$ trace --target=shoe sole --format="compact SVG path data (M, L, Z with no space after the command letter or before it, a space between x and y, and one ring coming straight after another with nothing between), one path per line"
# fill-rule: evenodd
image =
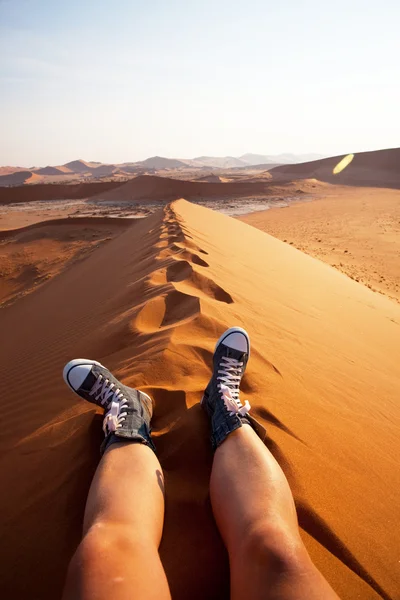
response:
M106 369L106 367L97 361L86 359L73 359L67 363L63 370L63 378L65 382L72 391L77 395L81 397L79 393L72 387L68 380L68 375L71 369L83 362L86 364L90 364L94 365L99 366ZM152 412L154 412L155 403L152 397L140 390L136 390L138 391L149 399L152 407Z
M249 335L245 329L238 327L232 327L225 331L220 337L216 343L214 350L214 354L220 344L224 342L222 341L229 335L233 333L239 333L243 334L246 338L248 345L248 358L250 358L250 340ZM200 404L202 406L204 402L204 393L203 395Z

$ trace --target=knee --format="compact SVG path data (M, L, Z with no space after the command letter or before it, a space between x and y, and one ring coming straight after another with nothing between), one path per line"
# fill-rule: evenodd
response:
M126 546L135 546L139 542L135 529L129 526L125 523L112 522L106 521L101 521L91 526L85 537L90 544L96 547L102 547L106 549L111 545L122 549Z
M79 563L89 565L104 561L112 553L117 555L133 552L136 545L135 534L119 524L101 523L97 523L90 528L83 538L77 552L77 556Z
M279 575L286 574L303 572L307 569L311 561L299 535L288 531L284 526L274 525L263 525L256 526L244 537L242 545L242 556L246 560L251 560L254 565L259 565L262 569L267 569L272 573Z

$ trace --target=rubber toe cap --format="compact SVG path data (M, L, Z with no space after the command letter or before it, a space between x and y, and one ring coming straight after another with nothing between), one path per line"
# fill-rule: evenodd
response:
M69 362L64 369L64 378L66 382L72 389L76 391L80 388L92 369L92 364L87 364L71 365Z

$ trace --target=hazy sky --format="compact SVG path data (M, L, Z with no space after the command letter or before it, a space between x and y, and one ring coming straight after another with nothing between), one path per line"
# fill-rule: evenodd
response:
M333 154L400 146L400 2L396 0L339 0L329 3L318 0L156 0L139 2L135 0L70 0L64 3L51 0L0 0L0 164L30 166L62 163L77 158L107 162L137 161L152 155L191 157L202 155L240 155L247 152L274 154L284 152Z

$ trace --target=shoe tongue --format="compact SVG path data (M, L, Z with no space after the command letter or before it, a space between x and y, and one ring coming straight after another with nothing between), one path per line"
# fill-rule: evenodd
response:
M229 347L224 345L227 351L223 354L228 357L233 358L239 361L242 361L244 357L245 352L244 354L242 351L235 349Z
M94 374L92 370L91 370L82 384L81 383L80 389L84 391L88 392L91 390L97 379L96 375Z

